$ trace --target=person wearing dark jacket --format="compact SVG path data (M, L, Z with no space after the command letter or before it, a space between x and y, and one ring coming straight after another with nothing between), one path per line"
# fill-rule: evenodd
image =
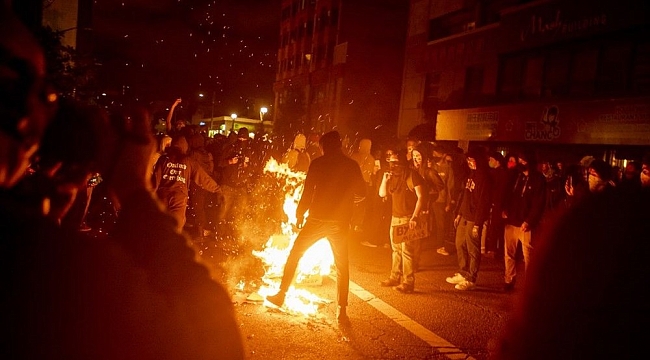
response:
M424 182L422 186L423 191L422 220L426 221L427 228L429 236L424 239L419 239L415 241L414 266L416 272L419 267L419 262L423 245L430 247L432 242L433 230L435 224L433 205L438 198L440 192L444 191L445 183L434 168L429 166L433 148L430 143L424 142L419 144L412 150L411 155L410 167L418 173L423 178Z
M122 360L173 359L244 359L244 348L231 299L225 288L212 279L208 267L201 263L185 237L177 232L173 219L163 211L151 188L150 179L150 162L154 148L149 117L131 117L130 128L123 127L123 136L115 136L119 146L110 147L101 162L105 184L123 206L113 232L103 237L92 238L62 228L47 218L48 207L27 208L24 197L15 197L16 183L23 179L31 157L39 148L43 134L50 123L57 96L45 87L45 67L43 53L37 42L8 7L10 2L0 2L0 74L0 155L0 282L3 292L0 308L2 312L0 354L7 359L118 359ZM64 142L61 147L71 146Z
M485 243L485 255L493 257L497 252L499 256L503 256L503 237L505 225L502 215L502 207L505 194L510 185L510 175L506 165L504 156L500 153L495 151L490 154L489 159L490 174L493 186L491 194L491 208Z
M461 198L454 224L456 228L456 248L459 267L459 272L445 280L449 283L454 284L456 290L469 290L474 289L479 269L481 257L481 243L480 236L483 225L488 218L491 204L490 188L491 182L488 166L488 155L481 147L470 151L467 155L467 163L470 170Z
M504 258L505 263L504 290L513 291L516 278L516 255L518 242L521 242L525 265L528 266L533 246L533 236L544 212L545 204L545 190L546 180L536 167L535 155L530 152L523 152L518 155L518 174L513 186L506 196L502 215L506 224L504 234L505 251Z
M199 239L209 236L212 232L206 227L208 226L206 210L209 193L200 186L194 183L190 183L190 193L189 198L194 219L194 225L196 229L195 233ZM203 170L214 180L214 164L212 154L205 149L205 139L203 134L197 133L191 136L188 140L190 149L189 153L191 158L200 165Z
M219 207L218 216L217 215L219 231L224 232L235 232L235 224L245 218L250 209L250 194L255 184L256 172L258 161L257 156L254 156L248 129L242 126L239 130L232 141L225 145L219 165L221 176L221 181L223 197Z
M202 188L212 193L220 192L220 187L201 166L201 165L188 155L189 146L187 140L182 135L173 140L169 153L159 159L155 167L153 180L156 193L169 212L177 221L179 231L182 231L186 220L186 211L189 195L189 187L191 182Z
M267 301L279 307L284 303L285 296L293 280L298 263L303 254L317 241L326 237L329 241L333 251L337 272L337 319L341 322L348 321L347 312L349 285L348 239L354 204L364 199L367 187L358 164L342 152L342 143L338 131L331 131L321 137L320 142L324 155L315 159L311 163L305 180L303 192L296 210L297 226L302 227L306 212L309 211L309 216L293 245L287 260L278 293L267 297Z

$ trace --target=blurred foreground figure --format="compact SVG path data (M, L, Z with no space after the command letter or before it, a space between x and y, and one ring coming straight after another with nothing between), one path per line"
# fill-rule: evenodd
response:
M522 301L506 331L495 359L635 359L647 342L648 337L645 331L650 323L650 295L646 290L650 273L650 220L650 189L645 188L632 193L614 190L588 195L569 209L567 213L546 229L532 258Z
M26 206L22 198L16 196L15 184L22 178L33 154L37 151L56 102L56 95L47 91L44 85L44 66L41 50L26 30L2 3L0 7L0 258L2 335L0 354L7 359L243 359L243 347L228 293L211 279L207 267L199 263L184 237L176 232L174 221L160 209L148 183L153 147L145 116L132 114L111 148L104 173L108 186L123 206L112 239L88 238L74 231L66 231L45 216L46 210Z

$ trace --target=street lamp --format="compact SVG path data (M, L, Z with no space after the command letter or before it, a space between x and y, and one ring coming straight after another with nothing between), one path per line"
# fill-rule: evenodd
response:
M260 110L260 119L263 123L263 119L264 115L268 112L268 109L265 107L261 107Z
M215 95L215 91L213 91L212 93L211 104L211 108L210 125L211 127L214 120L214 113ZM207 96L203 93L198 93L200 94L198 96L202 99L206 97Z
M269 110L265 107L261 107L260 110L260 118L259 131L260 133L264 133L264 125L263 120L264 116L268 111Z
M232 124L231 131L234 131L235 127L235 121L237 117L237 114L233 113L231 114Z

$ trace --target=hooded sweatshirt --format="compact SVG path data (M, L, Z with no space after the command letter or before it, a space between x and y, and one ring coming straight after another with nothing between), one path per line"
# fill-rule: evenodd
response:
M459 208L458 214L467 220L472 221L477 225L481 225L488 219L491 202L490 190L491 186L491 180L487 163L487 159L482 159L481 156L474 156L476 163L476 170L470 170L469 175L465 183Z
M359 145L359 150L351 156L359 165L361 169L364 180L367 184L370 184L375 164L374 158L371 154L371 148L372 144L371 140L367 139L361 139Z
M187 140L183 137L177 137L173 142L170 151L159 159L154 172L154 187L158 192L165 191L179 192L188 196L190 182L193 182L200 187L210 192L220 192L219 186L198 163L187 154L189 146Z

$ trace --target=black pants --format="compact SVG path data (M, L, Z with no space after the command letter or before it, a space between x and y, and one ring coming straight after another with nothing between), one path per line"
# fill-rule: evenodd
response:
M320 239L325 238L329 240L333 252L337 274L337 302L339 306L347 306L348 302L349 282L348 238L349 232L349 224L336 221L327 221L309 218L297 237L291 250L286 262L282 279L280 286L280 292L285 294L293 281L298 263L305 252Z

